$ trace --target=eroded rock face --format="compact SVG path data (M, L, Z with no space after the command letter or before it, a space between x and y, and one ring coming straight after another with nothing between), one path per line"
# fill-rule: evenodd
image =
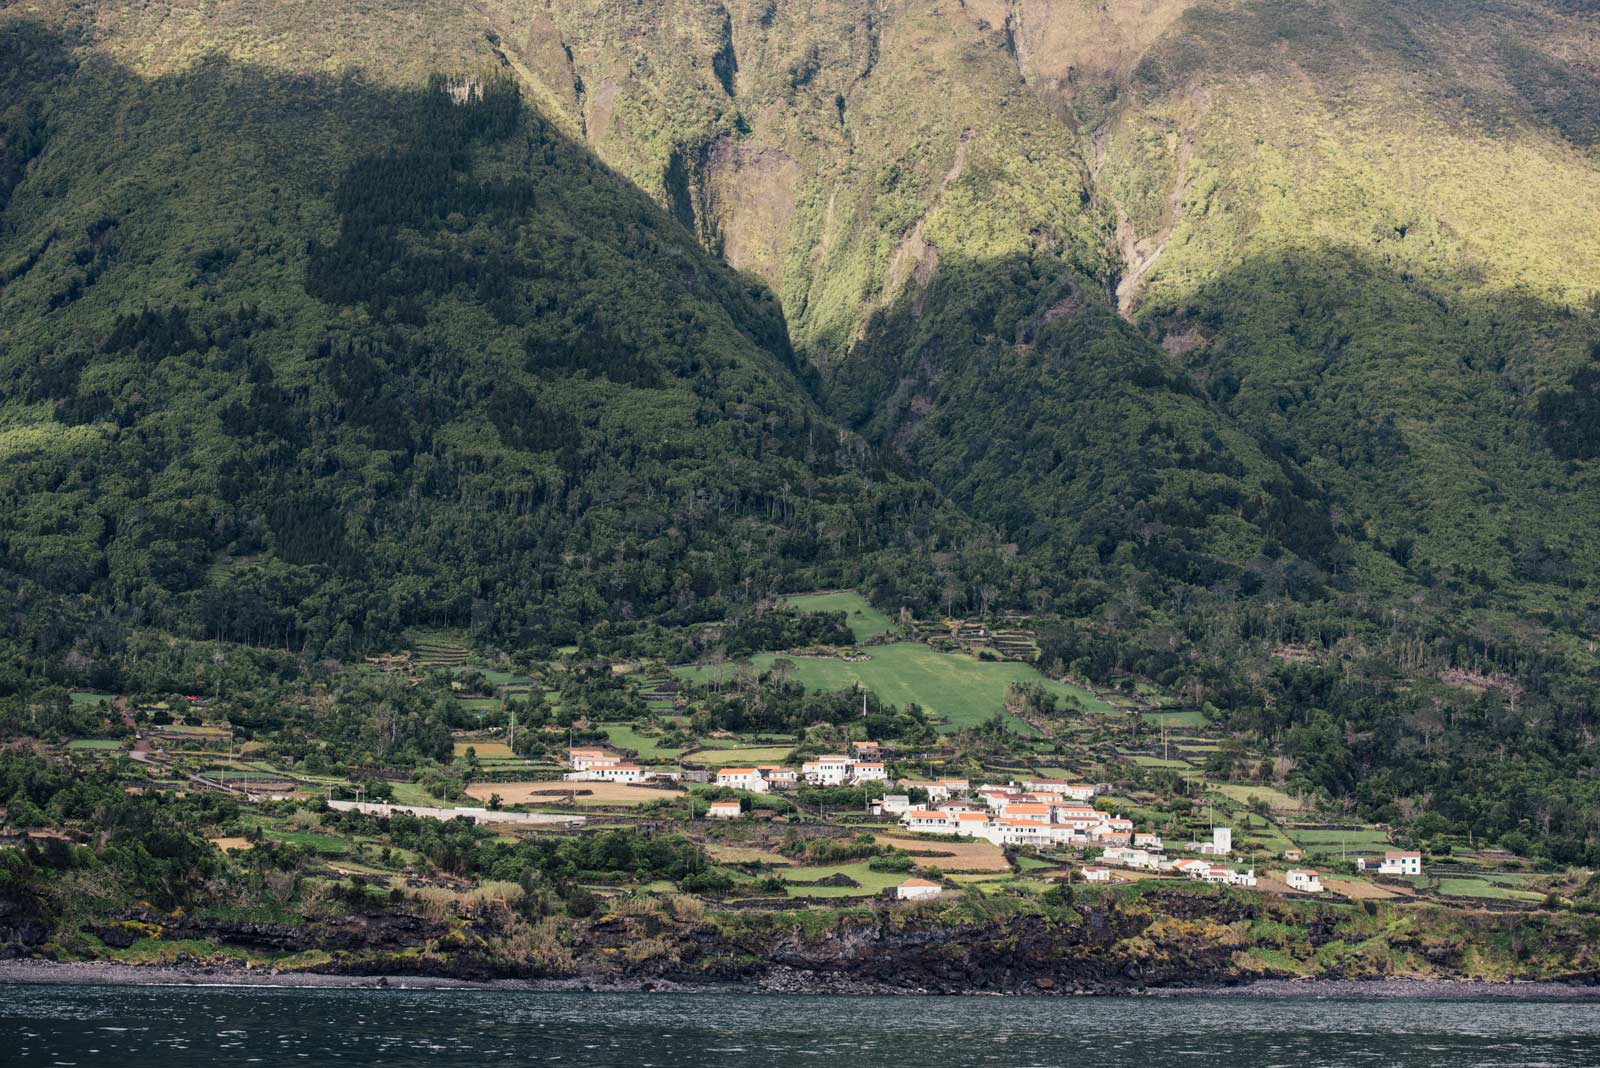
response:
M718 138L705 153L703 211L718 240L723 257L736 269L753 273L776 288L782 283L784 252L798 190L805 176L802 167L782 150L743 145L728 138Z

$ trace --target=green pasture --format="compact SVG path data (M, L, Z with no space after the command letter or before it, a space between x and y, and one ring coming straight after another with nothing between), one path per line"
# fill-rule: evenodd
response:
M1455 897L1469 897L1493 900L1539 902L1544 900L1545 894L1517 888L1504 882L1485 878L1459 877L1446 876L1440 878L1438 890L1441 895Z
M659 738L643 734L636 728L630 725L608 726L605 729L610 744L616 747L633 751L641 759L675 759L685 751L681 748L664 748L659 745Z
M870 605L862 595L853 591L794 595L783 598L785 603L802 612L844 612L849 626L857 642L864 642L890 631L895 626L887 615Z
M1201 728L1207 725L1202 712L1198 710L1184 710L1180 711L1166 711L1146 712L1141 715L1145 724L1158 728L1164 727Z
M103 704L109 706L116 696L112 694L87 691L73 691L68 694L73 707L91 707Z
M792 898L823 898L860 896L878 892L888 887L898 885L911 877L908 873L878 872L870 869L866 860L849 864L809 867L797 867L776 869L775 873L787 882L814 881L842 873L859 883L859 887L811 886L790 886L787 891Z
M118 750L123 747L124 742L113 739L72 739L66 745L69 750L82 751L109 751Z
M934 716L944 719L943 729L950 731L975 726L1003 709L1008 686L1017 682L1043 684L1053 695L1076 697L1086 711L1104 711L1109 707L1088 691L1051 680L1029 665L1013 662L985 661L960 653L943 653L921 643L902 642L870 648L870 660L855 662L834 658L792 657L795 678L808 688L817 691L847 690L859 685L870 689L882 700L899 706L915 702ZM707 677L711 669L691 666L672 669L682 677L696 679ZM760 654L751 661L760 671L769 667L776 654Z

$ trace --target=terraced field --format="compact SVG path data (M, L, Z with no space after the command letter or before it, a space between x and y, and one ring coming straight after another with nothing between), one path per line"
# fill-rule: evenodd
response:
M424 669L447 669L465 666L469 656L469 649L460 639L459 635L444 632L414 631L410 636L411 651L418 666Z

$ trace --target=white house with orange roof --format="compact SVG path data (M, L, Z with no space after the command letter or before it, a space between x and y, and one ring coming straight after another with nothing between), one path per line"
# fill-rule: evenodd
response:
M907 830L917 833L926 833L943 834L950 833L953 823L946 814L935 810L923 808L913 808L908 810L901 816L900 821Z
M989 821L988 813L975 811L959 811L950 815L953 822L953 833L977 838L988 837Z
M1111 881L1111 870L1105 867L1096 865L1092 865L1082 868L1082 875L1085 882L1096 883L1107 883Z
M1163 840L1157 833L1134 833L1132 845L1137 848L1158 852L1164 849Z
M1285 882L1290 889L1307 893L1321 893L1324 888L1316 871L1309 869L1290 869L1286 874Z
M714 785L720 787L745 790L760 793L769 792L769 782L759 769L752 767L730 767L718 770Z
M1058 839L1059 830L1045 820L1006 816L999 816L989 823L989 838L995 845L1029 845L1042 846L1052 844Z
M880 761L858 761L853 763L851 770L851 777L853 782L858 783L887 780L886 765Z
M992 810L999 811L1009 802L1019 800L1023 797L1022 792L1005 787L983 786L976 791L977 796Z
M738 819L742 814L742 808L740 802L736 800L711 801L709 808L708 817L712 819Z
M1000 815L1004 816L1030 818L1047 822L1052 822L1052 806L1046 803L1033 801L1017 800L1007 802L1000 810Z
M966 794L970 792L970 780L959 778L943 778L938 781L941 787L951 795Z
M895 887L895 898L902 901L919 900L938 896L942 889L939 883L917 877L913 877Z
M776 765L759 765L756 769L770 787L781 789L797 785L798 774L794 769Z

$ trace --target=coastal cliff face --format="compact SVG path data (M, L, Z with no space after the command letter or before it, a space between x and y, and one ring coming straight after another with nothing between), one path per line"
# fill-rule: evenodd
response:
M1043 911L1010 911L988 905L991 916L972 915L968 901L942 906L815 912L684 913L668 906L586 922L533 924L495 912L438 919L384 912L278 924L141 911L69 934L12 912L0 916L0 956L53 959L97 959L183 967L356 976L409 976L480 981L522 979L598 989L735 988L748 990L883 993L1129 993L1166 987L1236 985L1264 979L1600 981L1600 920L1586 915L1467 913L1427 908L1384 910L1286 903L1246 894L1162 892L1133 899L1116 896Z

